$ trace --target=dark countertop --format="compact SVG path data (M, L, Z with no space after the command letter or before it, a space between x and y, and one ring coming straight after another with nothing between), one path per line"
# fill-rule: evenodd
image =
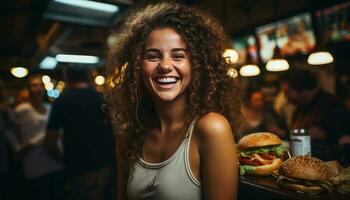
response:
M309 195L311 194L304 194L294 191L281 188L276 185L276 179L271 176L264 177L254 176L241 176L239 180L238 191L238 200L245 199L255 199L262 200L266 199L271 200L279 199L294 200L306 200L304 199L313 200L323 200L327 199L332 200L350 200L350 193L346 194L340 193L334 191L330 194L326 192L324 193Z

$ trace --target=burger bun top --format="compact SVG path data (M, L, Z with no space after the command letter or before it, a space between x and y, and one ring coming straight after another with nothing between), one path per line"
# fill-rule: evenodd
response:
M272 133L266 132L258 132L256 133L250 134L243 137L239 140L238 144L238 148L242 150L250 148L260 147L276 145L280 145L282 143L279 137L276 135Z
M329 166L328 166L322 161L316 158L307 156L296 156L298 157L293 157L287 160L281 165L279 169L279 173L283 175L288 177L301 179L305 180L316 181L326 181L330 179L334 175L331 170Z

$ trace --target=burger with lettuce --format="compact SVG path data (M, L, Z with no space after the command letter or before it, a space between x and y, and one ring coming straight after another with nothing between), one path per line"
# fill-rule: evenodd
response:
M281 141L279 137L272 133L266 132L259 132L257 133L249 134L240 139L237 146L239 154L239 163L240 175L248 174L264 176L271 175L273 171L279 168L283 161L286 156L286 150L281 145Z

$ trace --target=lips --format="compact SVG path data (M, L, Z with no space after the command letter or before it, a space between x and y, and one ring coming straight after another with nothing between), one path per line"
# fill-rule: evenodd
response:
M172 88L180 79L180 78L173 76L169 76L165 77L163 76L161 77L157 77L153 79L155 83L156 83L159 88L168 89Z

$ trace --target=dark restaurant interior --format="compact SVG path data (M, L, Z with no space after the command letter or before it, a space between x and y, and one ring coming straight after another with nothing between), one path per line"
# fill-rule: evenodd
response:
M33 199L116 199L116 159L113 128L106 120L103 108L104 102L103 97L106 86L113 87L114 83L106 72L108 50L117 40L114 33L136 6L154 1L128 0L0 0L0 200ZM244 136L254 133L269 132L279 136L283 147L288 150L286 157L301 155L319 158L338 173L350 167L350 0L303 0L179 0L175 2L190 6L196 6L216 17L225 30L229 39L226 49L222 50L224 58L231 67L227 74L238 82L240 88L242 120L236 143ZM350 199L350 172L348 169L348 188L340 193L332 182L332 192L309 194L278 187L274 176L241 175L238 179L238 199ZM81 98L75 97L76 103L81 105L81 113L73 113L70 105L63 105L59 97L74 84L88 85L92 93L81 93ZM44 110L51 109L51 114L29 114L28 102L40 104ZM61 126L71 127L71 147L67 148L68 134ZM86 101L88 105L98 105L95 110L78 101ZM84 135L74 135L78 130L86 133L86 140ZM82 175L84 181L71 178ZM71 117L62 117L64 113L71 113ZM57 102L55 109L49 106ZM63 154L73 154L63 158ZM91 185L82 187L85 182ZM49 133L57 138L48 137ZM72 166L64 165L69 161ZM80 194L89 193L89 197Z

